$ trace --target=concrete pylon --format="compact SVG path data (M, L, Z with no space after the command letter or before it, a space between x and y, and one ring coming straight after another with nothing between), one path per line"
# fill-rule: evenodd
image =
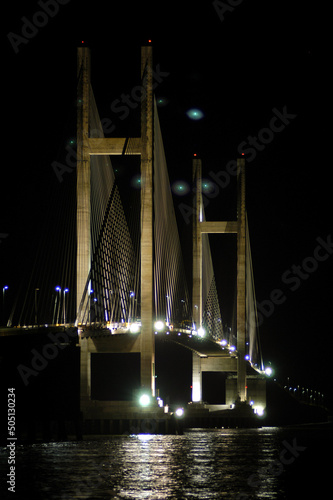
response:
M153 117L153 83L152 46L144 46L141 50L141 77L143 81L143 86L141 106L141 136L137 138L89 138L90 81L90 50L86 47L79 47L78 52L78 77L79 81L78 100L77 133L77 302L76 307L78 314L76 323L80 324L79 309L91 267L91 235L90 218L91 212L90 191L90 155L117 155L128 154L141 155L141 323L141 386L148 392L155 396L155 340L153 322L153 167L153 132L154 128ZM89 293L85 295L88 301ZM85 311L85 305L80 309Z
M200 230L200 222L202 222L203 211L202 198L202 165L201 160L195 157L193 160L193 184L195 189L193 213L193 277L192 300L192 306L193 318L197 331L202 325L202 314L203 316L202 305L202 234Z
M246 363L245 359L246 349L246 220L245 197L245 158L237 159L238 183L238 221L237 244L237 350L238 354L237 365L237 391L238 395L242 401L246 401L247 397L246 382Z
M141 50L141 77L143 81L143 86L145 90L141 106L141 337L141 386L155 397L155 341L153 319L153 126L153 83L152 50L152 46L144 46Z
M203 312L202 295L202 234L237 234L237 392L234 396L234 400L238 395L243 402L247 399L246 382L246 362L245 358L246 350L246 264L245 260L246 240L245 181L245 158L237 159L238 183L238 191L237 198L238 214L237 221L216 221L208 222L203 219L202 188L201 183L201 160L194 158L193 163L193 183L195 187L193 225L193 319L198 329L202 324L202 316ZM202 395L202 372L203 368L201 358L193 352L192 379L192 401L197 402L201 401ZM205 361L205 371L235 371L234 360L230 358L221 359L216 369L216 359L208 357Z
M78 52L77 70L78 82L77 107L78 111L77 116L77 273L76 310L78 311L90 270L91 264L91 255L90 200L90 165L89 142L89 120L90 98L90 50L86 47L79 47ZM77 317L77 322L81 324L81 318Z

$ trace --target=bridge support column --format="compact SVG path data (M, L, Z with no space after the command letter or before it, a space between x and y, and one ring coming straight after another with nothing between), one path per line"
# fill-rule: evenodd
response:
M245 199L245 158L237 159L238 173L238 224L237 247L237 349L238 353L237 370L237 391L238 395L242 401L246 401L247 397L246 390L246 363L245 359L246 349L246 261L246 222Z
M199 356L194 352L193 351L192 360L192 402L201 402L202 400L202 382L201 361L201 357Z
M202 308L203 307L202 302L202 234L199 226L202 221L203 212L202 211L202 167L200 159L195 158L193 161L193 182L195 189L193 223L193 281L192 304L193 321L194 321L197 331L202 325L202 317L203 313Z
M152 57L152 46L142 47L141 58L141 76L146 93L143 97L141 105L141 222L141 339L141 385L155 397L155 340L153 322L153 80Z
M81 337L80 342L80 408L84 415L91 404L91 356L90 352L88 348L88 339L84 338L83 340Z
M78 87L77 104L78 108L77 119L77 221L77 291L76 310L78 311L90 270L91 262L91 240L90 217L90 169L89 136L90 78L90 50L86 47L80 47L78 50L78 78L79 82ZM77 315L78 324L82 319Z

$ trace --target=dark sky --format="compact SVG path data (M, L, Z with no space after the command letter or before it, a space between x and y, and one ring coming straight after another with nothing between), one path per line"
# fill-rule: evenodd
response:
M223 3L204 0L193 2L119 2L71 0L53 8L52 14L40 16L42 1L19 1L6 4L2 41L3 75L3 157L0 180L2 206L0 220L0 285L10 285L14 275L40 233L40 220L45 213L50 194L60 185L50 164L63 154L64 141L70 133L75 109L76 83L76 49L83 39L92 50L92 82L101 117L111 120L116 125L115 136L135 133L135 110L123 121L111 111L111 104L124 93L128 93L139 83L140 47L151 37L154 48L154 66L159 66L162 77L155 94L164 101L159 112L171 183L178 181L191 182L191 162L194 151L202 158L205 179L212 182L242 150L247 161L247 203L257 300L264 308L261 329L262 344L266 361L270 361L282 377L289 376L328 390L332 327L331 315L333 262L329 157L325 142L328 95L326 86L329 64L325 59L321 31L325 13L310 2L253 1L223 2L230 7L224 11ZM230 251L220 236L213 244L214 263L223 315L230 321L234 290L228 279ZM208 198L207 220L232 218L232 181L228 187L220 187L216 196ZM182 215L181 206L190 202L189 197L175 196L175 207L184 238L190 238L189 226ZM200 120L191 120L185 113L191 108L199 108L205 116ZM328 249L318 250L318 238L325 242ZM281 300L272 306L272 293ZM190 243L183 240L185 250Z

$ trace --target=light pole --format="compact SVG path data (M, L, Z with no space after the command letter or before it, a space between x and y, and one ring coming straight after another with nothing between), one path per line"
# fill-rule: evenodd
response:
M58 292L56 298L55 306L55 310L56 310L57 302L59 302L59 306L57 310L56 323L57 324L59 324L59 315L61 307L61 287L58 286L54 289Z
M3 289L3 320L4 326L6 325L5 316L5 291L8 290L8 286L4 286Z
M128 323L130 324L131 322L134 311L134 301L135 293L134 291L130 291L130 299L134 299L132 300L130 300L129 313Z
M39 288L35 288L35 325L39 324L38 323L38 294Z
M166 322L169 327L170 319L170 296L168 295L166 295Z
M68 287L67 289L66 287L63 292L63 305L64 321L64 325L66 325L66 293L70 292L69 291Z

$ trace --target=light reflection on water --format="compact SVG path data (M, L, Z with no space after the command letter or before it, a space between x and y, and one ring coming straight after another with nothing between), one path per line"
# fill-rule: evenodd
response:
M247 498L278 499L287 498L284 494L284 475L276 469L277 460L281 451L283 438L278 428L264 428L262 429L238 429L206 430L198 429L180 436L148 435L112 436L92 441L42 444L17 447L17 493L14 498L27 498L28 490L35 500L112 499L214 499L243 500ZM4 458L5 450L1 448L0 457Z

